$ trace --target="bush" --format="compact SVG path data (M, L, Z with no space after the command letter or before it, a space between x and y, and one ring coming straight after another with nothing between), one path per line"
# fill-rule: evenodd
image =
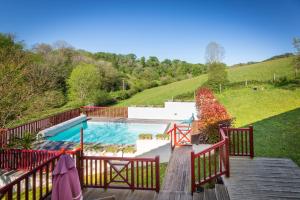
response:
M150 134L147 133L143 133L145 134L140 134L139 137L140 140L152 140L153 137L152 134L148 133Z
M95 105L97 106L110 105L116 102L116 100L110 96L110 94L104 91L99 90L93 95L92 100L94 104Z
M185 92L187 93L183 93L178 95L174 97L174 100L182 100L180 101L189 100L193 100L194 98L194 92Z
M136 152L136 148L133 146L127 146L123 148L123 153L135 153Z
M169 140L170 138L171 137L167 134L157 134L156 137L157 140Z
M104 149L106 152L117 153L119 150L119 146L115 145L111 145L104 147Z
M219 132L219 125L223 125L228 126L232 123L232 119L223 105L220 104L215 98L211 90L210 90L206 88L201 88L197 90L196 99L196 104L198 111L198 118L199 120L197 126L199 132L204 136L205 140L205 142L214 143L218 141Z

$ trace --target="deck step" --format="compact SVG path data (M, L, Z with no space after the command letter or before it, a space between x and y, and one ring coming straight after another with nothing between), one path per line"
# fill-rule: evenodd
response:
M226 188L223 184L216 184L215 187L215 192L217 200L230 200L230 198L228 192Z
M205 189L204 192L204 200L217 200L216 193L215 195L215 190L213 189Z
M193 200L204 200L204 193L203 192L197 193L195 192L193 195Z

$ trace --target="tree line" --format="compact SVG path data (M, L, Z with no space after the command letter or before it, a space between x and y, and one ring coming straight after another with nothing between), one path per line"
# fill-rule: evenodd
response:
M162 61L153 56L148 58L143 57L139 58L133 54L126 54L128 55L100 52L94 53L83 50L79 50L74 48L66 42L60 41L53 44L36 44L31 49L26 48L25 43L21 41L17 41L13 35L0 33L0 127L6 126L9 122L31 113L36 113L54 108L59 108L66 105L72 106L91 105L108 105L127 98L138 92L142 91L146 89L197 76L207 72L207 65L190 63L180 60L174 60L166 59Z

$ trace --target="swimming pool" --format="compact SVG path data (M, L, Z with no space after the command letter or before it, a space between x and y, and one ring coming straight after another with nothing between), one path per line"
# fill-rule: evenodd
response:
M80 128L83 128L84 136L84 142L87 143L116 144L135 144L139 134L144 133L150 133L154 135L161 133L164 133L167 127L167 124L157 124L135 123L129 123L107 122L99 122L85 121L61 132L60 132L53 136L47 138L48 140L55 141L62 141L73 142L77 143L80 142Z

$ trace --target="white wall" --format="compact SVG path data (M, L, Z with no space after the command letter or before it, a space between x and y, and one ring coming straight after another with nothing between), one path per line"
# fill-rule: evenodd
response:
M196 109L195 102L165 102L165 104L163 108L151 107L128 107L128 118L145 119L159 119L178 120L182 120L189 119L192 115L194 112L194 117L197 118L197 114Z

